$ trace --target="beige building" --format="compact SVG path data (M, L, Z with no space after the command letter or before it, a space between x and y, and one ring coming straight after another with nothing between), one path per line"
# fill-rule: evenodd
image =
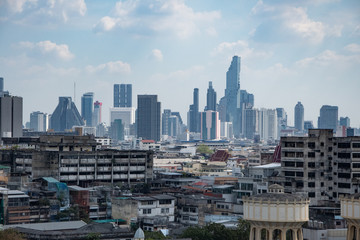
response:
M250 240L259 240L263 239L270 240L276 239L285 240L303 240L302 225L309 220L309 202L308 198L300 195L284 193L284 187L276 184L269 186L269 192L242 198L244 202L244 219L250 222L251 226L250 236Z
M352 195L343 197L340 198L341 202L341 216L346 219L348 227L347 230L347 240L360 240L360 193L357 193Z

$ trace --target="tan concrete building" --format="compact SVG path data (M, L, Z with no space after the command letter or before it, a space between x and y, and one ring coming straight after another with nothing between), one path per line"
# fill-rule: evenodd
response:
M284 187L275 184L268 187L270 192L246 197L244 197L244 219L250 222L251 226L250 236L250 240L260 240L262 239L271 240L275 239L284 240L288 239L293 240L303 240L302 225L309 220L309 202L308 198L300 195L284 193Z
M347 223L347 240L360 240L360 193L357 193L352 195L343 197L340 198L341 202L341 216L346 219Z

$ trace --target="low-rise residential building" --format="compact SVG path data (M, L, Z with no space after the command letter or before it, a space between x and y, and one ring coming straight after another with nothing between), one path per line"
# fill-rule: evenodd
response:
M128 224L136 219L137 222L143 222L143 218L145 222L150 225L152 218L153 224L161 217L166 217L168 222L175 222L175 204L176 198L172 196L163 194L161 195L148 196L130 197L116 197L112 199L112 217L118 219L118 218L126 220Z
M14 190L10 190L6 188L1 187L0 190L0 224L11 224L30 223L30 206L29 201L30 197L22 191Z
M178 221L185 225L198 225L203 226L206 224L205 219L205 215L213 215L215 212L216 202L224 200L221 198L208 196L200 194L195 195L177 195L178 203L177 207L178 211Z

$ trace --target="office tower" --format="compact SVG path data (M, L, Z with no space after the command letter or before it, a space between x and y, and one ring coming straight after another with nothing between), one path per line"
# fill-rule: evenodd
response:
M294 112L294 116L295 128L300 131L303 131L304 129L304 108L300 101L298 102L295 107Z
M276 108L277 113L278 121L279 130L284 129L286 129L287 125L287 115L285 110L283 109L285 108Z
M111 123L115 121L117 119L121 119L124 126L124 135L126 136L130 135L130 129L131 125L135 123L135 108L129 107L118 107L114 108L110 108L110 121Z
M179 117L176 115L170 115L170 117L168 119L168 133L167 135L172 137L176 137L181 133L181 125Z
M312 121L304 121L304 130L308 131L310 129L314 129L314 126Z
M164 109L164 111L162 115L162 135L169 135L169 128L168 126L169 122L169 118L171 115L171 110L169 109Z
M114 84L114 107L132 107L132 84Z
M200 123L199 104L199 89L197 88L195 88L193 94L193 103L191 106L190 104L188 126L190 132L200 132Z
M71 97L59 97L59 102L51 117L50 124L50 128L54 130L55 131L63 131L67 130L72 129L73 126L80 126L84 125L84 122L79 113L76 107L75 103L73 103Z
M278 134L277 123L278 122L277 117L277 111L274 109L267 109L263 108L259 110L258 115L258 131L260 135L260 139L265 141L269 141L269 140L273 141L279 138Z
M216 93L214 89L213 88L212 83L210 80L209 85L207 92L207 104L205 108L205 111L209 110L216 111L216 103L217 105L216 97Z
M223 138L232 139L233 137L233 130L232 123L230 122L221 122L220 120L220 137Z
M1 97L0 98L0 137L22 137L23 105L23 100L21 97L17 97L6 95Z
M254 105L254 95L249 93L245 90L241 90L239 91L240 97L240 104L238 110L237 108L238 114L238 126L239 134L244 135L244 118L243 113L245 109L252 109Z
M83 94L82 98L81 99L81 115L83 119L85 122L86 126L92 126L93 107L93 99L94 93L90 92Z
M350 126L350 118L348 117L340 117L340 126L346 126L344 127L349 128Z
M123 124L121 119L116 119L112 122L111 123L110 136L113 140L118 141L124 140L124 124Z
M219 113L215 111L207 110L209 111L202 112L201 115L201 139L206 140L216 140L220 139L220 126Z
M321 129L333 129L335 133L338 123L338 107L336 106L323 105L320 110L320 115L318 119L318 128Z
M0 92L3 92L4 90L4 80L1 76L0 78Z
M137 121L137 136L143 138L143 139L159 141L160 139L160 133L161 127L160 123L161 119L161 103L157 101L157 95L138 95Z
M34 131L43 132L47 131L48 125L48 114L38 111L36 112L32 112L30 115L30 129L33 129Z
M94 107L93 118L92 123L95 128L98 124L100 124L102 120L102 103L98 101L94 102Z
M237 106L240 87L240 65L241 59L237 56L233 56L231 64L226 74L226 86L225 93L226 103L226 107L227 121L235 122L236 118L236 110L238 106Z
M243 114L243 127L244 125L243 132L244 130L243 134L245 138L250 139L254 139L255 135L256 131L257 133L258 121L258 117L259 113L257 109L244 109Z

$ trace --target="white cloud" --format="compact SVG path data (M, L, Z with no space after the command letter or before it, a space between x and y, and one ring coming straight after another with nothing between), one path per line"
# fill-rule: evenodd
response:
M360 53L360 45L358 44L352 43L354 44L350 44L346 46L345 45L345 50L346 50L350 52L356 53Z
M5 14L5 20L10 20L17 23L26 25L31 24L47 24L60 21L65 23L68 22L69 18L79 16L84 16L87 10L86 4L84 0L70 0L72 1L57 0L0 0L0 5L4 4Z
M313 57L311 57L305 58L296 62L296 66L301 67L329 67L327 66L340 67L360 63L360 55L353 55L347 56L338 54L335 52L330 50L326 50L321 53Z
M127 74L131 73L131 68L130 64L120 61L111 61L106 63L95 66L90 65L85 68L87 72L91 74L98 73L108 73L112 74L114 73Z
M144 34L144 32L172 32L177 36L181 38L187 38L196 33L203 32L209 35L216 35L216 30L209 24L221 17L220 11L212 11L196 12L191 8L185 4L183 0L174 0L146 1L126 0L128 1L117 2L113 11L113 16L107 16L102 18L94 27L94 31L99 32L104 32L116 29L128 29L135 32L138 30L139 34Z
M257 31L266 31L262 37L266 38L266 34L270 33L274 34L277 39L282 40L292 35L301 40L305 40L310 43L315 44L319 44L323 42L324 38L329 36L340 37L342 33L343 25L337 24L326 24L321 21L312 19L308 14L307 8L292 6L292 3L277 5L269 5L265 4L260 0L252 10L252 14L262 18L264 27L263 29L257 29Z
M156 60L157 61L162 62L163 60L163 55L161 51L162 50L157 49L153 49L151 54L151 58Z
M218 45L211 53L213 55L218 55L223 54L231 56L235 55L239 55L243 58L247 58L248 59L260 57L263 58L268 57L272 55L272 53L260 51L258 51L253 48L249 47L249 46L248 42L241 40L239 40L235 42L223 42Z
M45 56L49 56L57 58L63 60L71 60L74 56L70 51L68 45L64 44L59 44L59 45L53 42L49 41L41 41L36 43L28 42L21 42L17 45L21 48L27 50L27 54L31 56L32 55L39 56L37 55Z

